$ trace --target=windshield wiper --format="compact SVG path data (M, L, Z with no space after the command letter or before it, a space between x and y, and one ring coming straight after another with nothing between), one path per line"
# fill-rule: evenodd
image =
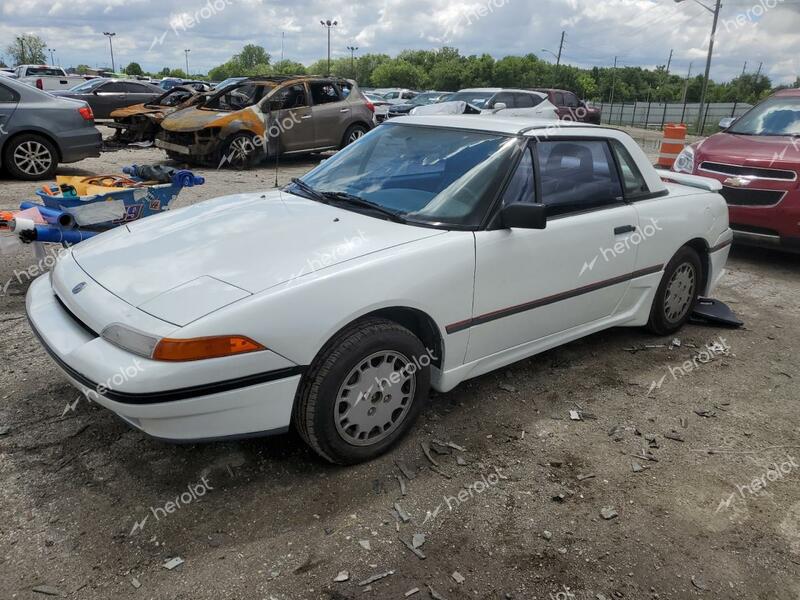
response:
M299 188L313 199L322 203L328 204L328 200L325 195L308 184L301 179L297 178L292 178L291 182Z
M406 223L406 219L396 212L386 208L376 203L367 200L355 195L345 192L321 192L324 197L331 200L345 202L357 206L373 210L387 217L394 222L402 223Z

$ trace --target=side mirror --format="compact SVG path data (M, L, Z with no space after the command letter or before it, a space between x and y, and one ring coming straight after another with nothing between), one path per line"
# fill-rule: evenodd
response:
M719 121L719 125L720 129L727 129L731 127L734 123L736 120L736 118L724 118Z
M538 229L545 229L547 221L547 209L546 205L537 203L514 203L504 207L500 213L500 223L505 228Z
M507 108L507 104L503 102L498 102L493 105L493 109L496 110L502 110Z

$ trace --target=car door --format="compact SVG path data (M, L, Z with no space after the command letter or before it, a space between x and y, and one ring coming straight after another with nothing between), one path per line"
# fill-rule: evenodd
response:
M331 80L313 80L309 82L310 93L312 100L312 113L316 142L315 147L338 147L341 143L344 135L344 131L350 109L341 99L340 92Z
M127 82L123 84L126 92L125 104L120 104L119 107L148 103L160 95L160 93L155 92L148 86L137 83Z
M271 106L280 106L278 110L267 116L267 129L269 137L279 137L281 152L293 152L311 149L318 146L315 137L314 119L309 101L308 90L303 82L287 85L279 89L265 101ZM262 112L267 112L267 107L262 107Z
M568 114L570 119L576 121L582 121L586 119L581 118L578 112L579 104L577 96L571 92L564 92L563 95L566 113Z
M548 205L547 227L543 230L521 229L495 229L476 232L476 264L474 308L466 360L470 362L563 332L584 328L613 315L635 274L636 248L627 241L637 225L635 208L624 202L618 174L608 143L602 139L549 140L529 144L502 198L504 204L533 201Z
M126 101L127 95L124 83L115 81L109 81L95 88L87 100L92 108L94 115L96 119L105 119L110 117L110 113L121 106L127 106Z
M565 104L565 99L563 93L559 91L553 93L553 103L556 107L559 119L563 119L567 115L569 114L569 111Z
M12 117L17 108L20 96L12 89L0 83L0 147L2 147L4 141L4 137L11 133L10 125Z

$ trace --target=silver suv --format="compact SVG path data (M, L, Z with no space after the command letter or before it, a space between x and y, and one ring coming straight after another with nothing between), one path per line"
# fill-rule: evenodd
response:
M157 136L156 145L166 150L171 158L204 164L245 168L268 156L340 149L364 135L374 126L374 106L360 92L356 83L351 80L310 76L289 77L254 77L245 79L223 89L199 105L178 111L167 117L161 124L162 130Z
M91 108L84 102L57 98L32 86L7 77L0 77L0 164L14 178L25 180L49 179L53 176L59 164L75 162L87 157L99 156L102 143L101 134L94 126L94 117Z

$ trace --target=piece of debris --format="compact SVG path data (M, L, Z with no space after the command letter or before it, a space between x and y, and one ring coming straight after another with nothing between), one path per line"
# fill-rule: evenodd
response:
M648 461L655 462L659 462L657 458L651 453L643 449L642 453L638 454L632 454L633 457Z
M711 411L704 409L697 409L693 411L693 412L699 416L705 418L710 418L715 417L717 416L716 412Z
M433 466L430 466L430 469L436 473L447 479L451 479L451 476L447 474L437 467Z
M33 587L31 591L38 593L50 596L55 596L66 597L66 593L59 589L55 587L47 585Z
M603 519L608 520L614 519L618 516L618 512L612 507L603 507L600 512Z
M415 594L416 594L421 590L417 587L415 587L411 589L404 593L404 597L409 597Z
M467 464L466 460L460 455L457 455L456 457L456 461L457 465L462 466L466 466Z
M684 417L680 417L679 422L681 427L685 429L686 428L688 428L688 420Z
M141 582L136 577L132 577L131 582L132 585L135 589L139 589L141 586Z
M434 443L445 446L460 452L466 452L466 448L465 448L450 441L446 442L442 442L437 440L433 440Z
M431 443L430 448L435 454L440 455L449 455L452 453L452 449L441 443L436 441L437 440L432 440Z
M428 461L434 466L438 467L439 463L434 460L431 454L430 446L429 446L428 442L424 441L420 443L424 454Z
M681 347L682 342L681 341L680 339L676 338L674 338L671 343L671 344L670 348Z
M548 541L552 539L553 535L550 531L546 530L545 529L542 533L542 537L546 540L548 540Z
M359 586L365 586L387 577L392 575L396 572L394 570L390 570L385 572L374 575L364 580L357 585Z
M501 383L498 387L502 390L511 393L515 393L517 392L517 388L511 385L505 383Z
M394 509L402 522L405 523L409 522L411 519L410 515L406 511L402 509L398 503L394 503Z
M349 580L350 576L348 571L340 571L334 579L333 581L336 582L344 582Z
M673 430L668 433L664 434L664 437L671 440L680 442L684 442L685 440L677 431Z
M398 460L394 462L403 474L409 481L414 479L416 476L416 472L408 467L405 462L401 461L402 460Z
M576 410L570 410L569 413L570 419L574 421L578 421L582 420L581 418L581 414Z
M635 461L631 462L632 471L635 473L641 472L646 469L639 463Z
M433 600L446 600L446 598L444 597L436 591L428 584L425 585L428 589L430 595Z
M372 550L371 549L371 545L369 540L359 540L359 545L364 549L368 551Z
M552 499L553 501L561 503L565 501L566 497L567 496L563 493L559 493L559 494L553 496Z
M461 584L465 581L465 578L458 571L454 571L451 576L456 583Z
M422 560L426 559L426 555L417 547L414 547L413 544L402 538L398 538L409 550Z
M699 590L704 591L708 589L705 582L703 578L699 576L692 576L691 583Z
M412 544L414 548L418 548L422 546L425 542L426 538L425 534L418 533L413 535L412 540Z
M11 430L9 426L7 426L3 425L5 426L0 426L0 436L4 436L7 435L10 431Z
M597 476L593 473L592 473L584 475L580 474L577 477L577 481L581 481L594 478Z
M395 475L397 476L395 476L398 482L399 483L401 496L406 496L406 489L405 482L401 476Z
M179 557L175 557L163 563L162 567L168 570L172 570L184 563L183 559Z

